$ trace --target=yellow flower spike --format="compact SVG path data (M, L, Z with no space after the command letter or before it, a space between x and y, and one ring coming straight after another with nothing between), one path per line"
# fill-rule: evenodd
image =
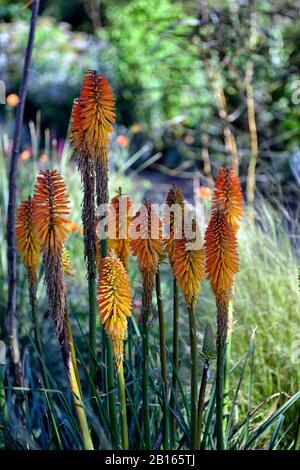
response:
M40 261L40 244L39 235L33 219L36 205L35 201L30 196L28 200L21 202L17 212L16 223L16 234L17 248L21 256L22 260L28 271L34 276L39 265Z
M177 281L185 297L186 304L194 310L196 306L197 300L201 287L200 281L201 281L205 274L205 258L204 249L199 246L200 232L195 220L193 224L194 234L193 239L189 239L189 236L184 234L182 239L176 239L174 242L172 261L173 271ZM198 244L195 246L192 244Z
M112 342L113 352L117 371L123 360L123 345L125 336L127 329L127 317L131 316L131 296L129 279L125 269L121 261L112 252L101 261L101 266L99 280L97 300L100 318L103 325Z

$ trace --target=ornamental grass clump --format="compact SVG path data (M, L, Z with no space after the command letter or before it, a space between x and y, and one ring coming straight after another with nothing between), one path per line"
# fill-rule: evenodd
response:
M49 312L55 326L70 386L73 393L74 404L82 432L82 437L85 449L93 449L92 443L84 410L82 406L81 390L74 352L73 340L69 321L66 296L66 289L64 276L63 261L64 244L68 233L69 221L66 217L70 212L68 196L64 182L57 170L40 171L35 188L34 200L35 206L33 221L37 229L40 238L45 274L45 280L47 292Z
M151 437L149 407L149 321L151 313L152 296L154 285L154 277L158 270L159 257L163 254L162 223L158 215L154 209L150 200L146 199L143 204L133 218L131 225L131 240L130 245L132 253L136 257L138 266L141 273L143 285L142 308L142 332L143 354L143 409L144 425L145 443L146 449L151 449Z

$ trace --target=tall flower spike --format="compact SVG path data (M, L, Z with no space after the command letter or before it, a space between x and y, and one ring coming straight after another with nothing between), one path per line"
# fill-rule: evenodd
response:
M107 164L107 156L109 140L109 135L113 130L112 125L115 121L115 103L110 84L105 76L96 72L90 70L85 75L82 85L80 97L81 117L84 133L84 138L90 153L91 158L99 159L105 164Z
M169 254L169 259L171 266L173 263L173 257L175 238L175 222L177 211L175 215L173 210L167 212L165 211L163 219L164 224L167 228L168 238L165 242L165 251ZM182 223L183 219L184 207L184 199L182 191L180 187L175 184L173 184L169 191L167 195L166 202L167 206L174 209L179 212L181 209L182 221L179 220L178 223Z
M125 269L121 261L111 251L109 256L105 257L101 262L101 270L99 279L98 294L97 302L101 321L112 342L113 352L117 370L119 369L123 359L123 345L125 336L127 329L127 317L131 316L131 297L129 279Z
M33 219L38 230L41 241L42 247L45 251L62 252L65 239L69 231L70 221L64 216L70 214L69 201L64 182L57 170L41 171L37 179L34 198L36 206Z
M131 227L136 223L136 232L134 235L131 229L132 238L130 244L132 254L137 257L137 262L141 272L147 272L153 276L157 271L159 257L163 254L162 245L162 224L158 215L154 210L151 201L146 199L143 205L133 218Z
M159 257L163 254L162 244L163 246L162 233L162 223L158 215L154 210L151 201L146 199L140 209L133 218L130 228L130 234L131 238L130 245L132 254L137 257L137 263L141 273L143 282L143 286L142 313L145 319L147 319L151 308L151 301L154 284L154 276L158 268ZM133 226L137 230L133 233Z
M219 207L214 209L213 210L205 236L206 260L206 269L213 291L217 295L226 297L230 292L233 285L234 274L239 271L236 235L231 225L229 224L225 210Z
M74 100L71 114L70 131L70 143L77 157L79 156L86 150L84 137L85 133L83 128L83 124L82 120L80 102L80 97Z
M204 265L205 261L204 250L199 245L200 236L199 229L195 220L193 220L193 227L194 235L192 236L183 234L183 239L175 239L172 258L173 266L173 271L178 284L183 292L187 306L195 309L198 297L201 287L200 281L204 277L205 273ZM193 246L194 243L197 246Z
M116 238L109 239L108 244L109 249L112 249L122 262L126 270L128 266L128 261L130 250L130 244L129 227L132 217L129 215L132 204L130 197L120 194L111 199L111 209L114 209L109 212L109 226L111 222L116 225Z
M36 271L40 262L40 242L38 232L33 220L35 206L35 202L30 196L28 200L21 202L17 212L16 223L16 235L17 247L23 262L27 269L29 275L35 277L36 275Z
M238 177L233 169L220 167L216 180L213 201L215 209L219 204L224 209L228 218L230 224L235 231L238 229L243 215L243 198L241 185Z

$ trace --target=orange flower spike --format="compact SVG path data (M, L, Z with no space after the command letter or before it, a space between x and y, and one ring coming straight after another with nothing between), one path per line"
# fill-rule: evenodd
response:
M223 207L227 215L230 224L235 231L238 229L243 215L243 198L241 185L239 179L233 169L220 167L216 180L213 201L213 207L216 208L218 204Z
M111 251L109 256L105 257L101 262L101 266L98 289L98 295L97 300L100 318L103 325L112 342L113 352L115 358L117 371L123 359L123 344L127 328L127 317L131 316L131 298L129 278L121 261Z
M16 223L16 235L17 247L23 262L27 269L31 269L35 272L38 267L40 260L40 242L38 232L33 220L36 205L34 200L29 196L28 200L21 202L17 212Z
M34 198L36 206L34 217L34 222L38 230L43 249L50 251L62 251L66 237L69 231L70 220L63 216L70 214L69 201L64 182L62 178L56 170L47 170L45 171L40 171L40 175L37 179Z
M188 243L198 243L195 236L194 240L189 240L185 237L174 241L173 264L173 271L179 285L184 295L187 306L195 309L199 293L201 289L200 281L202 280L205 274L205 260L204 249L201 247L189 247ZM200 237L199 230L196 226L198 240Z
M132 219L132 224L137 223L136 227L137 231L132 237L130 244L132 254L137 257L137 262L141 272L153 275L157 272L159 258L163 253L162 244L163 246L162 233L162 223L158 215L154 210L150 200L145 200L144 204ZM154 233L158 237L154 239Z
M97 158L99 156L106 164L107 156L107 151L109 139L109 135L113 130L112 125L115 121L115 102L110 85L107 78L95 71L88 71L85 75L82 86L80 98L81 116L86 143L93 157Z
M127 270L128 260L130 252L130 244L129 227L132 217L129 215L132 204L131 200L129 196L118 195L111 199L111 206L114 210L108 215L113 217L112 223L116 225L116 238L109 239L108 244L109 249L113 249L116 255L120 258L124 266ZM121 212L126 209L126 214L120 213L120 196L121 198L121 206L122 204Z
M172 265L172 260L174 248L175 236L174 224L175 222L175 216L173 210L169 213L164 215L164 224L169 226L168 234L169 238L165 242L165 250L168 254L171 265ZM183 218L184 200L182 191L180 187L175 184L173 184L169 191L167 195L166 203L169 208L173 206L178 205L182 207L182 216Z
M236 234L229 222L225 210L221 208L214 208L205 235L206 261L206 270L213 290L217 296L227 296L233 286L234 274L239 271Z
M70 141L71 145L75 152L79 154L84 148L84 134L82 118L81 114L80 99L78 98L74 100L71 114L70 131Z

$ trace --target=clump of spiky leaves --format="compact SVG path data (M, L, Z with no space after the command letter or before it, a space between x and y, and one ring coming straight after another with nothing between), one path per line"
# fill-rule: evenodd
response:
M109 250L113 250L122 262L126 270L127 270L130 251L130 242L129 227L132 219L130 212L132 206L132 202L129 196L120 194L121 193L112 198L110 207L109 212L109 219L108 224L114 226L116 230L113 238L109 238L108 242L108 246Z
M29 280L35 284L36 280L36 274L40 261L40 241L38 232L33 220L33 216L36 202L30 197L26 200L21 202L17 212L16 223L16 234L17 248L28 273Z
M240 224L243 214L243 198L241 185L238 177L232 168L226 168L220 167L215 183L214 195L213 198L214 207L215 209L218 205L224 209L231 227L236 231Z
M101 321L104 326L106 331L112 342L114 356L117 370L118 370L123 360L123 345L125 336L127 329L127 317L131 316L131 298L129 278L121 260L114 255L112 250L108 256L102 259L100 273L98 289L98 299L97 299Z
M130 245L132 254L137 257L137 263L142 275L143 283L143 314L148 316L151 305L151 300L154 283L154 276L157 271L159 259L163 253L162 244L163 246L162 233L162 223L150 200L146 199L143 204L133 218L130 228L130 234L131 238Z

